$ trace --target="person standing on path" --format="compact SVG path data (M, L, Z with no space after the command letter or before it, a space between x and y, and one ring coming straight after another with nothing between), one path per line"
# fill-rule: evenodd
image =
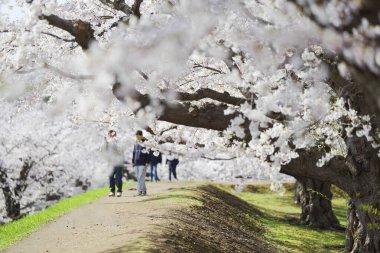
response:
M168 163L169 171L169 179L171 182L171 175L173 174L174 179L177 180L176 168L179 163L179 159L178 158L173 156L170 153L166 161L167 165Z
M137 185L138 196L144 196L147 194L146 183L145 185L146 170L149 164L149 152L145 147L143 143L145 139L144 140L143 134L141 130L136 131L136 142L134 146L133 152L132 163L135 170L138 184Z
M154 181L157 182L159 181L157 170L157 167L159 163L162 163L162 156L160 152L159 151L155 151L151 150L150 153L150 181L153 182L153 179L154 177Z
M116 196L121 198L122 192L122 173L124 161L124 152L120 147L117 142L116 135L116 131L110 130L105 138L105 150L107 158L113 164L113 168L109 177L109 183L110 191L109 196L111 197L115 196L115 184L117 188Z

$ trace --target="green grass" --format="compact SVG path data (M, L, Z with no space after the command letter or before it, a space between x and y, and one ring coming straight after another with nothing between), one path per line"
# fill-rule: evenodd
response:
M83 193L63 200L42 211L36 213L31 215L26 216L20 219L10 223L6 224L0 226L0 250L7 248L9 246L15 242L25 237L35 231L39 228L44 224L78 207L94 201L107 194L109 190L108 187L100 189L92 190ZM129 183L123 186L128 188Z
M305 226L294 225L274 219L266 218L260 219L265 225L267 229L266 233L266 237L276 245L290 253L309 252L321 253L324 252L343 252L344 238L344 233L312 229Z
M287 191L283 197L276 193L267 190L268 185L261 185L253 192L245 192L237 193L237 196L259 208L265 215L259 218L266 228L265 237L271 242L287 252L293 253L308 252L322 253L325 252L342 252L345 238L344 232L312 229L310 227L294 224L286 220L294 220L299 218L301 210L300 206L294 204L292 191ZM333 209L341 225L345 227L346 219L346 199L341 196L333 198Z

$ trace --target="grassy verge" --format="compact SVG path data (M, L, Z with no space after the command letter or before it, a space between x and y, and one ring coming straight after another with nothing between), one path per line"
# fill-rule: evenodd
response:
M174 210L166 215L166 223L159 225L161 229L150 235L152 246L145 252L156 253L172 253L179 252L183 253L202 252L250 252L271 253L278 252L276 247L272 246L268 239L264 238L264 231L262 223L257 219L262 213L253 206L234 195L227 189L223 186L212 184L208 184L200 186L186 193L186 199L189 197L195 201L196 205L190 200L191 205L186 208ZM179 190L173 197L178 200ZM189 192L192 196L188 196Z
M240 198L257 207L266 215L259 218L266 228L265 236L274 244L290 253L309 252L342 252L344 248L344 232L331 231L312 229L306 226L299 225L295 222L299 218L300 212L300 206L294 204L292 191L287 191L284 197L276 193L270 192L267 185L256 186L254 192L242 192L237 194ZM346 199L338 195L333 201L333 209L341 225L345 227L346 219Z
M78 207L94 201L107 194L109 190L107 188L103 188L85 192L85 193L74 196L63 200L42 211L36 213L25 217L16 221L0 226L0 250L4 249L9 246L16 241L21 239L25 237L46 223L53 220L58 217ZM128 184L123 187L127 187L130 185Z
M289 188L284 197L270 191L268 184L250 186L248 190L238 193L233 192L230 185L212 184L208 183L200 185L193 184L198 188L180 188L165 192L151 199L156 205L164 205L170 202L176 202L181 208L168 213L166 220L171 222L159 225L159 229L153 228L148 238L139 238L135 248L130 244L123 249L133 249L137 252L164 252L168 253L175 252L257 252L269 253L274 252L304 253L309 252L324 253L329 252L333 253L342 252L344 248L344 232L313 229L307 226L299 225L299 219L301 208L293 203L293 193ZM345 226L346 218L346 200L343 195L334 193L333 208L336 215L342 226Z
M209 184L209 183L197 181L198 182L179 182L171 183L173 186L173 188L161 193L150 198L149 201L154 201L157 205L166 204L169 202L174 203L178 206L186 207L191 205L200 205L201 203L194 198L197 192L195 188L204 185ZM179 186L179 188L174 188Z
M268 185L254 185L247 190L239 193L234 193L229 185L206 184L202 182L192 183L179 182L181 188L171 189L142 201L146 201L148 205L157 206L180 207L176 210L170 209L166 218L162 217L167 223L152 226L149 236L136 239L133 243L123 246L120 251L133 249L137 252L208 252L212 251L225 252L233 252L237 248L241 252L280 252L284 251L292 253L311 252L343 252L344 233L340 232L312 229L297 223L300 213L300 206L293 204L293 192L288 190L284 197L270 191ZM34 231L44 224L79 206L94 201L107 193L109 189L105 188L88 192L64 200L43 211L8 224L0 226L0 250ZM333 209L343 227L345 225L346 213L346 199L342 195L334 194Z

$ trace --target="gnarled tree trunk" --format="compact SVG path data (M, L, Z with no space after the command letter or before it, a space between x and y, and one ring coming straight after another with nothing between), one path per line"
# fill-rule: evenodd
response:
M358 200L351 200L348 207L347 216L346 241L345 252L354 253L368 252L372 253L376 253L380 252L380 222L379 203L379 199L371 203L360 203L363 201L356 199Z
M300 178L306 177L316 179L328 183L333 184L345 191L351 199L348 214L348 221L346 233L346 244L345 251L348 253L359 253L363 252L370 253L376 253L380 252L380 160L376 151L372 148L368 142L361 138L354 137L348 142L349 152L346 158L335 158L326 166L319 168L314 168L311 166L303 166L306 164L315 164L320 156L317 151L300 151L300 157L294 160L289 164L282 167L281 172Z
M325 229L337 229L341 228L338 220L333 212L332 207L331 198L332 200L331 184L322 182L322 181L306 178L308 179L302 179L298 178L296 185L296 195L298 195L299 201L301 205L302 211L300 218L301 224L305 224L312 227L316 228Z
M348 142L349 152L346 162L351 178L349 185L349 193L351 200L349 204L347 221L348 221L346 233L346 252L355 253L363 252L376 253L380 252L380 160L376 151L362 138L353 138Z

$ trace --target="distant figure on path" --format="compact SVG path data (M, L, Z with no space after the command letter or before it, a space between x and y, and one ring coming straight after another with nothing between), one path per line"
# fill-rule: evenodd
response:
M173 174L174 179L177 180L176 168L179 163L179 159L178 158L173 156L170 153L166 161L167 165L168 163L169 171L169 179L171 182L171 175Z
M133 154L132 163L135 169L138 184L137 186L138 196L144 196L147 194L146 183L145 185L146 170L149 164L149 151L145 148L143 143L145 139L144 140L143 134L141 130L136 131L136 142L134 146Z
M109 196L111 197L115 196L115 183L117 187L117 191L116 195L117 197L121 197L122 193L122 173L124 161L124 153L122 149L120 147L117 142L116 135L116 131L112 130L111 129L108 133L107 137L105 137L105 150L107 157L108 160L113 164L114 164L113 168L109 177L109 183L110 191Z
M160 152L159 151L155 151L151 150L150 153L150 181L153 182L153 177L155 182L159 181L159 179L157 171L157 167L160 162L161 165L162 161L162 156Z

